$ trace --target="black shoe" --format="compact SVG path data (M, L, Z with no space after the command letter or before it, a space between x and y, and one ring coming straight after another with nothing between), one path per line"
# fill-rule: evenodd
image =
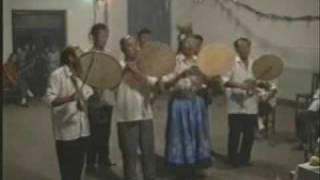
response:
M242 166L250 167L254 165L253 164L249 162L245 162L240 164Z
M96 174L96 170L97 171L95 166L93 165L87 165L86 169L86 173L89 174Z

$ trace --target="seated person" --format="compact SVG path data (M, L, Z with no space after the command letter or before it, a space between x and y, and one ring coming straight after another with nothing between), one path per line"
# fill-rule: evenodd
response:
M259 101L258 108L258 129L260 132L264 132L267 133L269 124L268 119L269 121L268 117L269 115L275 107L276 105L276 97L278 90L277 85L276 87L276 82L271 81L269 82L265 81L261 81L257 83Z
M298 135L299 141L299 145L294 149L302 150L306 148L308 142L308 138L311 134L309 133L313 133L317 130L319 134L319 111L320 103L319 99L320 93L320 88L318 88L315 92L313 96L312 100L307 110L304 111L299 114L297 118L297 127L299 127Z

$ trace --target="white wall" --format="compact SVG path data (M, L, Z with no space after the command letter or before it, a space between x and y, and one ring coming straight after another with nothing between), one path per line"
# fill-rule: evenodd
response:
M91 46L88 36L89 31L93 23L94 18L93 9L93 4L94 0L4 0L3 12L4 28L3 34L4 40L4 49L3 58L5 62L9 55L12 51L12 30L11 11L12 9L19 10L67 10L67 45L76 45L80 46L84 50L89 49ZM121 36L127 34L127 0L109 0L109 23L111 34L108 44L108 48L115 51L115 55L120 55L119 47L118 42Z
M308 24L303 22L293 23L281 22L277 22L261 19L259 21L255 15L236 7L230 3L226 3L226 7L230 8L235 15L227 15L215 2L215 0L204 0L203 4L194 4L192 0L172 0L172 14L173 18L172 25L172 43L176 45L176 33L175 26L178 21L191 21L195 32L203 35L205 39L206 43L217 42L230 44L237 38L242 36L250 38L254 42L253 53L254 59L264 53L276 53L284 59L285 63L285 70L280 79L279 87L280 89L280 97L292 100L297 92L310 92L311 73L319 71L319 21ZM266 13L272 13L281 15L300 16L310 14L314 15L319 14L319 0L238 0ZM241 24L236 24L237 18Z
M230 44L237 38L241 36L249 37L254 42L254 48L253 57L257 57L265 53L276 53L284 59L285 63L285 70L280 79L280 97L292 100L297 92L309 92L312 71L313 72L319 71L319 22L313 22L309 24L301 22L297 23L275 22L262 19L258 20L255 15L234 7L232 4L228 3L226 7L230 7L235 16L227 16L222 9L213 2L216 0L204 0L203 4L193 4L193 0L171 0L172 12L172 45L176 48L176 24L179 22L192 21L195 32L202 34L205 38L206 43L219 42ZM85 50L91 46L88 37L88 32L93 22L93 8L92 4L93 0L4 0L3 19L4 17L4 53L3 57L5 61L12 50L11 17L11 9L63 9L67 10L67 44L78 45ZM247 3L261 11L283 15L297 16L309 14L319 14L319 0L241 0L241 2ZM118 43L120 38L127 33L127 0L108 0L109 4L109 24L111 31L111 35L107 46L120 57L120 52ZM242 22L238 26L235 21L235 18Z

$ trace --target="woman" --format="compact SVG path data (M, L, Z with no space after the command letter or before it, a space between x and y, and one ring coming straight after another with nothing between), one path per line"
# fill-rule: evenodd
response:
M182 173L181 175L195 179L191 176L199 169L208 168L211 163L210 148L208 128L208 117L205 102L196 92L205 86L205 79L195 66L196 57L195 52L196 42L194 38L188 36L181 44L181 52L176 56L177 64L174 72L162 78L162 82L165 88L171 90L172 96L169 104L166 142L166 160L169 165ZM186 170L191 173L183 173Z

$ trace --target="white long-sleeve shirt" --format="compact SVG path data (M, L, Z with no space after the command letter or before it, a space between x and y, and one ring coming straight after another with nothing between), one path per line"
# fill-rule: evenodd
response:
M226 88L227 101L228 105L228 113L231 114L257 114L258 110L258 100L257 95L253 94L254 95L248 95L246 91L238 88ZM233 68L232 69L228 74L222 77L222 79L225 83L229 81L239 83L244 83L244 81L251 79L255 79L253 74L252 71L252 66L253 62L249 58L249 62L248 69L239 57L236 57Z
M152 108L150 102L146 102L145 98L140 92L128 85L125 79L123 79L116 90L115 91L115 105L113 109L113 113L114 119L118 122L128 122L145 120L149 120L153 119L153 115ZM157 80L157 78L148 76L148 80L150 84L155 84ZM124 64L123 60L121 64L124 69L125 66L125 62Z
M49 106L51 106L51 113L53 124L55 139L58 140L73 140L81 137L85 137L90 135L88 118L85 112L81 111L77 108L77 102L75 101L64 104L56 107L52 107L52 102L57 98L61 98L72 95L76 90L72 82L71 78L72 74L68 66L62 66L57 69L50 75L48 87L45 94L44 99ZM86 100L93 94L93 90L88 86L84 85L82 89L82 94ZM83 82L78 78L76 78L77 84L81 87Z

